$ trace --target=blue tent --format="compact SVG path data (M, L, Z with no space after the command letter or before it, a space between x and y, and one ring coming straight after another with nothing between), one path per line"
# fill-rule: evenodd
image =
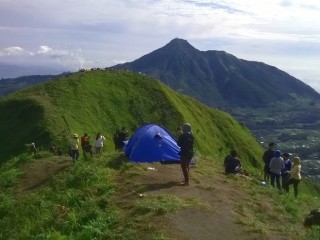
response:
M180 163L180 158L178 154L180 148L175 139L166 129L161 126L154 124L146 124L137 129L133 135L125 146L124 151L126 156L128 156L131 161L138 162L160 162L164 163L173 162Z

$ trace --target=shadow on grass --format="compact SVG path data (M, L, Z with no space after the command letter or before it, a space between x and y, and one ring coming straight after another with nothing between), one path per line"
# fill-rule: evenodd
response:
M106 164L106 166L115 170L120 170L124 164L128 163L129 161L128 162L128 157L125 156L121 154L121 155L116 156L110 159Z
M181 184L180 182L176 182L170 181L172 182L162 183L157 183L143 184L139 186L139 190L136 191L142 193L147 192L156 191L158 190L170 188L176 186L181 186Z

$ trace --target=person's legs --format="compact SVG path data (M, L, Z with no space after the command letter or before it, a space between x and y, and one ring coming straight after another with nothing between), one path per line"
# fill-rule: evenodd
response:
M268 185L270 183L270 179L271 173L268 167L265 166L264 171L264 180Z
M282 188L287 192L288 192L287 188L288 190L288 183L290 179L290 177L289 173L284 173L282 177Z
M96 153L97 155L101 153L101 148L100 147L96 147Z
M71 150L71 157L74 163L76 160L76 150Z
M286 189L287 193L289 193L289 188L290 184L293 184L293 179L292 178L288 180L290 181L287 182Z
M83 145L82 146L83 157L86 158L87 157L86 154L86 147L87 146Z
M297 198L298 194L298 185L300 181L300 180L293 179L294 193L295 198Z
M180 160L181 162L181 168L184 176L184 180L186 181L184 181L185 185L188 185L189 181L188 165L188 158L184 156L181 156Z
M276 173L275 175L272 171L271 174L271 184L273 188L274 186L274 182L276 177Z
M275 174L276 182L278 190L281 190L280 179L280 174Z
M264 170L264 180L267 184L267 174L268 176L267 170L265 165Z
M75 150L75 160L78 160L79 156L79 150Z

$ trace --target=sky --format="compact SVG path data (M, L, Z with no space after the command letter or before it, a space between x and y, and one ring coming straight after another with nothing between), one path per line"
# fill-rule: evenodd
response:
M185 39L195 48L202 51L213 50L220 50L225 51L241 59L263 62L278 68L301 80L320 92L320 1L316 0L93 0L0 0L0 64L11 64L20 66L47 67L53 66L72 71L76 71L80 68L107 67L120 63L133 61L165 45L175 38Z

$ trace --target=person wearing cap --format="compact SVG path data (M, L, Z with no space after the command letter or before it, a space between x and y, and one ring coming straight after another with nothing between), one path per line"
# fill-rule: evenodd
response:
M269 167L271 159L274 157L274 152L273 147L274 149L274 143L272 142L270 142L268 146L268 148L264 153L262 158L264 162L264 180L267 184L269 182L270 178L270 167Z
M282 157L281 156L281 152L280 150L276 150L274 156L271 160L269 165L270 171L271 180L271 184L274 188L274 182L276 179L276 182L278 190L282 190L281 189L280 181L281 171L284 167L284 162Z
M281 171L282 187L283 189L287 191L288 184L287 184L290 179L290 171L292 167L292 163L290 159L289 158L289 153L284 153L283 152L282 157L284 161L284 167Z
M298 193L298 184L300 183L301 179L301 162L300 158L296 156L296 157L293 158L293 165L290 172L290 179L288 183L287 182L287 186L286 190L288 194L289 192L289 185L292 184L293 184L294 190L294 195L297 199Z
M78 135L76 133L72 136L74 137L71 139L70 151L71 149L71 156L74 163L78 160L79 154L79 142Z
M189 186L189 165L192 158L194 154L193 146L194 144L194 137L192 131L191 126L189 123L185 123L182 127L182 133L179 137L177 144L180 148L180 153L179 151L181 167L184 177L184 182L182 182L182 185L187 186Z

